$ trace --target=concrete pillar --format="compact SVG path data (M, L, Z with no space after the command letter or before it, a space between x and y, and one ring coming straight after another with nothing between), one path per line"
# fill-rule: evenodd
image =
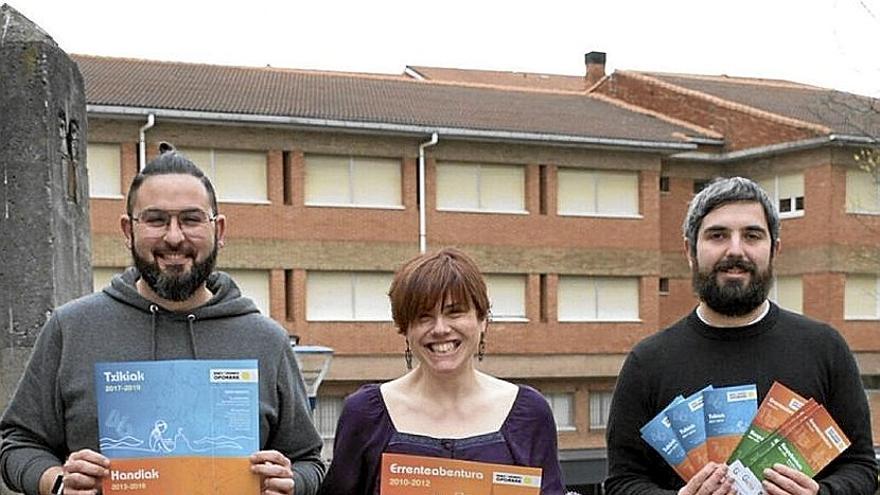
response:
M7 4L0 6L0 409L4 409L14 390L39 331L54 307L91 291L91 277L88 179L86 168L87 121L83 80L77 66L45 32Z

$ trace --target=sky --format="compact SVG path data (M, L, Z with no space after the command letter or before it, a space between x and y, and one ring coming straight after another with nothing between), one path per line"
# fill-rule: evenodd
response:
M9 4L47 31L64 50L71 53L200 63L400 74L407 65L584 75L584 54L590 51L607 52L607 72L615 69L758 77L788 80L880 97L880 0L617 0L613 1L509 0L444 0L435 2L372 0L262 0L232 1L154 0L135 2L128 0L0 0Z

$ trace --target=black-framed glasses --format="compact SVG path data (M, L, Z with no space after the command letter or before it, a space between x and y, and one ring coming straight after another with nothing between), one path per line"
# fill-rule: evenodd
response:
M146 229L152 233L164 233L170 226L172 219L176 217L179 227L186 235L195 235L202 234L206 225L217 219L217 215L212 215L205 211L197 208L178 210L172 210L152 209L144 209L139 213L130 217L133 222L139 223Z

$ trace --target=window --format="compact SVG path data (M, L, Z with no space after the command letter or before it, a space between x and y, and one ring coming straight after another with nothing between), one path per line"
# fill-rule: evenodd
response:
M614 216L632 217L639 215L639 194L638 189L639 181L638 174L634 172L612 172L567 168L560 168L558 172L558 204L557 211L559 215Z
M845 319L880 319L880 308L878 308L878 283L880 280L876 275L857 275L851 274L846 276L845 287Z
M593 430L605 429L609 418L612 398L612 391L599 391L591 390L589 394L590 412L589 410L590 422L590 429Z
M798 276L780 276L775 278L774 283L769 294L769 298L783 308L799 313L803 314L803 299L802 278Z
M591 321L639 321L639 279L634 277L596 277L574 276L560 276L558 286L558 321L562 322Z
M663 295L669 294L669 278L663 277L662 277L658 279L658 292L661 294L665 294Z
M270 274L268 270L251 270L229 269L225 271L231 276L243 295L253 300L258 309L265 315L270 315Z
M669 192L670 190L670 178L665 176L659 178L659 190L662 192Z
M335 396L319 396L316 402L313 420L316 428L323 441L322 457L327 460L332 459L337 423L342 411L344 401L343 397Z
M268 203L267 180L267 161L265 152L201 149L178 149L204 171L213 183L217 195L218 201L260 203Z
M526 276L522 275L490 274L485 277L491 308L491 313L494 321L527 321L525 311Z
M492 212L497 213L525 213L525 167L517 165L495 165L452 163L437 163L437 208L442 210Z
M381 208L402 208L401 191L401 161L396 159L345 156L313 155L305 155L305 204L316 206L368 207Z
M852 213L880 213L880 188L875 177L871 174L867 172L859 170L848 170L846 178L846 211Z
M93 292L101 292L105 287L109 286L112 279L115 275L124 271L124 268L108 267L92 267L93 287Z
M392 273L311 271L307 273L306 292L306 320L311 321L391 321L390 301L387 295L392 279Z
M574 393L548 393L543 395L550 406L556 425L557 431L572 431L576 429L574 418Z
M759 181L759 184L763 187L777 207L781 218L802 216L804 211L804 180L802 172L795 174L782 175Z
M87 164L89 183L89 191L90 197L99 198L121 198L121 150L119 144L109 144L89 143L87 150Z

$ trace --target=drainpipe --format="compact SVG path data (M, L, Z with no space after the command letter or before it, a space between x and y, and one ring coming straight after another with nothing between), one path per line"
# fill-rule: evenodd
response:
M155 125L155 115L151 113L147 117L147 122L144 126L140 127L139 134L139 156L138 171L143 169L146 163L146 155L145 132L151 128Z
M427 201L426 197L425 186L426 181L425 174L425 154L424 150L428 147L438 144L438 132L433 132L430 141L419 144L419 196L420 200L419 209L419 239L420 253L424 254L426 251L426 205Z

